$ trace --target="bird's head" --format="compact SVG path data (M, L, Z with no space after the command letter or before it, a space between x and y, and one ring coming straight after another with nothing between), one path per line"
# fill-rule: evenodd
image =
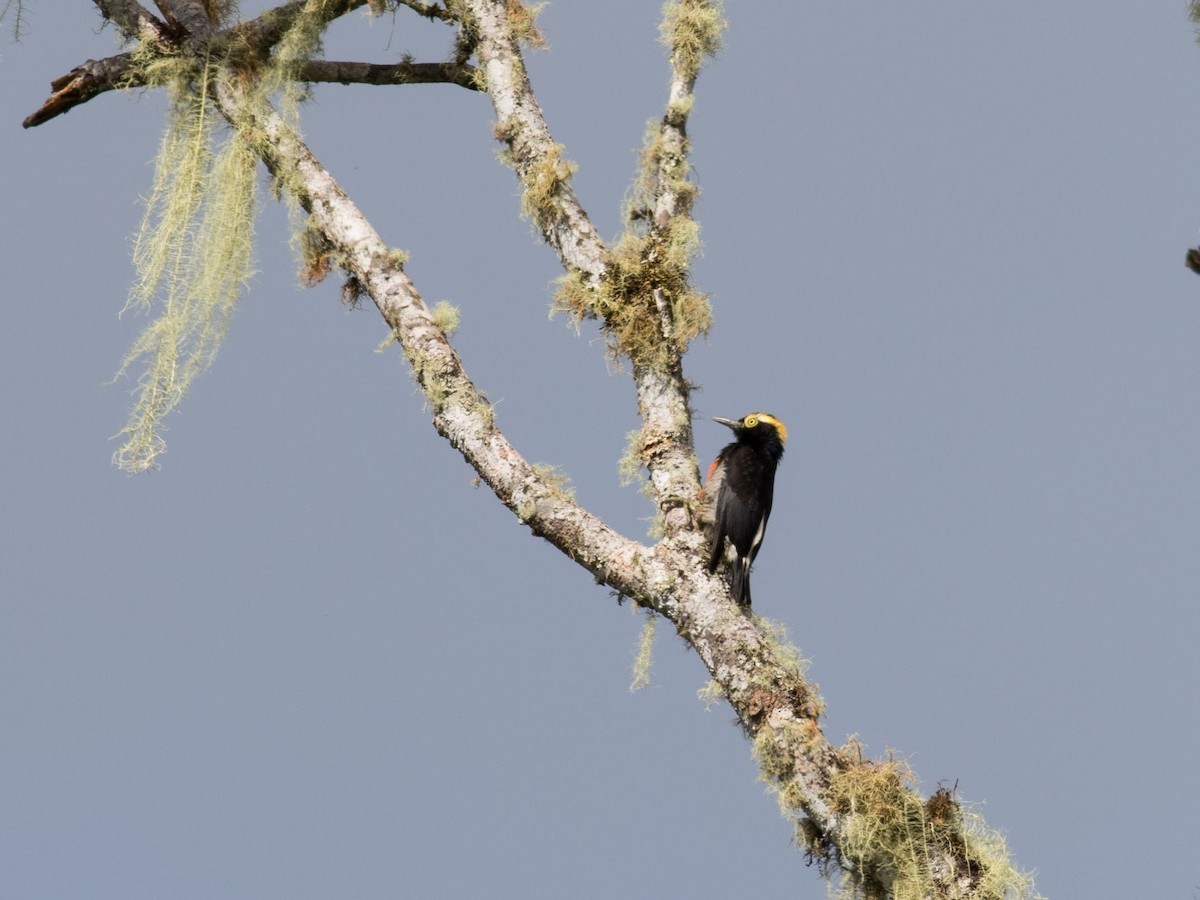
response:
M763 412L753 412L738 420L734 420L721 417L713 417L714 421L718 422L732 429L739 440L754 443L761 443L776 440L782 445L786 444L787 436L787 427L773 415Z

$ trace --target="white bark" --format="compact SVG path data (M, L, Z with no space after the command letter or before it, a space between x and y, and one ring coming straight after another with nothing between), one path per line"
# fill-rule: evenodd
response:
M330 173L269 104L234 73L218 73L213 88L219 108L310 215L310 226L334 250L336 259L370 297L400 344L430 405L434 427L456 448L518 519L592 573L598 581L667 617L701 658L758 748L764 771L796 814L807 816L821 852L842 853L854 816L831 803L830 786L844 773L868 765L829 744L818 725L822 704L796 661L763 624L736 608L722 579L707 575L704 539L691 517L699 482L693 450L688 390L678 349L662 364L632 366L639 412L643 420L642 451L667 536L652 548L620 535L531 468L495 424L493 413L397 258ZM509 21L507 0L457 0L447 5L447 17L460 16L471 40L518 176L526 183L559 154L531 88ZM652 228L665 229L690 206L690 195L681 189L679 167L687 165L686 123L695 77L674 66L660 138L663 148L654 178ZM595 282L604 277L608 252L566 180L562 180L536 221L565 268ZM961 834L951 829L945 841L928 847L929 896L977 897L987 874ZM834 858L857 872L870 892L889 891L898 874L893 859L879 855ZM129 34L154 17L131 0L95 0ZM203 46L213 30L197 20L202 5L190 0L160 4L178 24L195 23L194 46ZM669 305L652 295L662 316L663 341L672 337ZM362 4L351 0L338 5L343 10Z

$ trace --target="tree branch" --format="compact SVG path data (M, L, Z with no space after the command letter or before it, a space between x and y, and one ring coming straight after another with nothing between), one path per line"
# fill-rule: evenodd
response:
M908 895L944 898L999 897L1014 881L1002 879L1007 860L980 856L952 799L939 793L927 802L909 788L895 763L873 763L832 747L818 725L823 706L795 651L763 621L744 615L730 600L726 585L702 566L704 538L685 514L698 482L692 451L687 390L670 314L659 329L669 351L665 362L634 358L634 375L643 422L643 455L668 522L667 537L652 548L618 534L527 463L495 425L492 406L477 389L397 257L301 139L264 98L226 66L216 64L211 86L218 108L310 215L309 227L334 251L337 261L370 296L401 347L433 411L433 425L466 459L518 519L612 588L667 617L698 654L753 742L764 775L798 824L801 846L828 866L847 869L868 896L884 896L901 884ZM600 286L614 260L578 203L527 79L503 0L459 0L498 118L498 128L527 192L539 192L531 213L566 269ZM692 193L678 174L686 164L686 120L696 71L672 53L672 87L658 142L667 149L655 159L652 226L638 252L650 257L660 249L653 238L671 230L688 209ZM199 22L196 2L161 0L172 20L194 32L178 40L201 51L222 36ZM95 0L126 28L141 28L142 7L122 0ZM667 302L665 284L651 282L636 299L660 310ZM679 0L668 7L706 15L712 8L705 0ZM874 837L885 826L898 834L885 840ZM55 90L67 91L73 81L58 79ZM336 8L362 5L348 0Z
M497 118L496 136L505 142L512 165L525 188L526 199L525 208L566 269L580 271L591 282L604 273L607 249L571 188L569 164L560 158L562 147L554 142L529 83L520 49L509 23L506 3L489 0L465 0L463 26L475 40L475 50Z
M345 84L390 85L448 83L471 90L480 90L474 82L474 67L445 63L410 63L380 64L357 62L312 60L298 66L298 80L311 83L328 82ZM101 60L89 60L50 83L53 93L42 106L23 121L23 128L36 127L89 101L98 95L114 89L145 86L144 81L133 64L130 54L121 54Z
M436 19L452 24L458 22L455 16L448 8L432 3L426 3L419 0L397 0L400 4L408 7L425 18Z
M687 343L675 339L679 323L665 287L660 284L651 289L660 324L660 342L666 358L662 366L633 364L639 411L644 421L641 451L668 534L693 525L692 502L699 489L699 474L696 468L688 383L683 374L682 357ZM656 136L644 150L642 178L648 181L642 201L653 207L648 239L640 241L657 253L659 243L681 245L694 240L695 229L688 216L697 191L688 178L689 169L686 124L691 109L700 60L680 52L678 36L665 26L680 7L678 3L666 5L664 28L670 49L671 74L667 107ZM637 242L640 210L634 209L625 233L629 242ZM683 264L680 281L670 288L677 293L688 291L689 272ZM724 24L718 8L708 24L715 40Z
M38 109L23 120L23 128L36 127L89 101L100 94L126 84L133 86L130 80L131 67L129 54L122 54L100 60L89 60L51 82L52 94Z
M572 501L560 488L546 480L526 462L495 425L492 407L471 381L448 340L394 254L347 195L299 137L267 103L246 95L228 77L219 79L215 95L220 109L233 126L249 139L272 173L291 191L310 216L310 227L317 229L334 250L339 261L371 297L412 366L415 378L432 406L434 426L470 463L498 496L532 531L550 541L602 580L624 594L647 594L650 572L658 569L648 548L622 536Z
M156 5L167 20L175 29L205 45L216 31L215 13L211 7L200 0L155 0Z
M300 65L298 75L300 81L316 83L322 82L348 84L384 85L446 83L477 91L474 67L447 62L431 63L402 62L393 64L382 64L359 62L312 60Z
M466 0L464 25L475 40L480 67L484 70L497 118L496 135L507 144L512 164L525 188L525 207L569 274L578 273L582 289L595 295L579 302L583 312L594 316L611 253L599 238L569 184L570 171L561 160L562 147L553 140L527 76L519 44L508 18L508 3L491 0ZM641 459L648 469L667 534L693 525L689 509L699 487L693 448L688 392L677 347L650 365L641 363L636 352L630 352L643 427ZM638 316L640 312L612 308L612 314ZM605 310L599 310L609 326L614 322ZM660 285L650 284L644 289L651 292ZM670 339L660 336L656 344Z
M113 22L118 28L126 40L134 40L146 29L152 32L161 40L167 40L170 33L168 26L135 0L95 0L95 3L105 20Z
M439 63L402 62L391 64L310 60L297 67L299 80L310 82L356 83L374 85L447 83L478 91L474 67L447 62ZM122 53L100 60L88 60L51 82L52 95L22 122L24 128L36 127L110 90L145 86L145 78L134 62L132 53ZM303 0L296 0L250 20L209 35L208 46L215 54L235 50L240 54L264 55L278 42L304 6ZM164 47L177 47L179 37L172 27L159 20L137 3L119 0L97 0L97 7L126 33L131 27L136 35L139 29L149 28ZM363 5L367 0L343 0L322 9L325 19L330 20Z

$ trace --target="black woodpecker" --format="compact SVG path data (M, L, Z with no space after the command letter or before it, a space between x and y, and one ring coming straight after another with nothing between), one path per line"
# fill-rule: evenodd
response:
M784 452L787 430L781 421L768 413L754 412L737 421L714 416L714 420L733 430L736 440L723 448L710 467L704 491L705 502L711 504L712 540L708 571L714 573L722 560L729 561L731 572L731 590L734 598L741 606L750 607L750 568L760 548L772 506L775 472Z

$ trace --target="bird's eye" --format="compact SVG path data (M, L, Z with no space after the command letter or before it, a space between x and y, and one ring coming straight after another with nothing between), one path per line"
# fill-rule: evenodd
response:
M757 426L758 422L758 416L752 415L745 418L744 422L744 426L748 428L753 428Z

